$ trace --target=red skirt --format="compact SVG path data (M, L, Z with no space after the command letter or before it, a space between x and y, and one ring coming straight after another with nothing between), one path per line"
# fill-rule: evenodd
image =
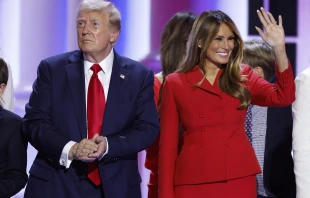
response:
M257 198L256 182L256 178L254 174L254 176L250 176L242 178L225 181L210 183L194 185L185 185L175 186L175 198Z

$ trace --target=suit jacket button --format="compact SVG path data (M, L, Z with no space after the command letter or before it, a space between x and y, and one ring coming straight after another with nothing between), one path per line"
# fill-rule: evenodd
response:
M225 129L228 127L225 125L223 125L222 128Z
M199 117L202 118L204 117L203 113L199 113Z
M225 110L223 110L225 109L221 110L221 114L225 114Z
M205 132L205 128L203 126L201 129L201 132Z
M199 145L202 147L204 147L204 144L202 143Z

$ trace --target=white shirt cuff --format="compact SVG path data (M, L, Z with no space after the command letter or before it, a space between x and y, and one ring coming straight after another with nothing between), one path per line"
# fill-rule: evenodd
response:
M106 141L107 147L106 145L106 150L102 156L101 157L100 156L98 160L100 161L104 156L108 154L109 146L108 145L108 141L106 137L104 137Z
M76 142L72 141L69 141L65 146L62 151L62 153L59 161L60 165L64 166L68 169L69 168L72 161L73 160L68 159L68 155L71 148Z

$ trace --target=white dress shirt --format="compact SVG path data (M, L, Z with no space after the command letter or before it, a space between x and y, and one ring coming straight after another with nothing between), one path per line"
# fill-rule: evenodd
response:
M102 61L98 64L101 66L102 70L98 73L98 77L103 86L104 89L105 101L107 101L110 82L112 71L113 62L114 58L114 54L113 49L112 49L108 56ZM87 99L88 87L93 71L90 69L94 63L89 62L84 54L84 66L85 80L86 110L87 108ZM72 160L68 159L68 155L70 148L77 142L71 141L69 141L65 146L63 150L59 161L61 165L66 166L66 168L69 168L70 164L71 164ZM108 152L108 142L106 138L107 146L107 148L103 156L101 156L99 160L103 158ZM86 123L88 123L87 120Z
M296 88L296 99L292 106L293 116L293 143L292 145L293 149L294 169L296 180L296 184L297 198L310 198L310 127L310 67L298 75L295 80Z

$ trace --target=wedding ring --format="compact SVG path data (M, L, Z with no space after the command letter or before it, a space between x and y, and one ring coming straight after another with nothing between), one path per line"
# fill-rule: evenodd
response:
M272 21L272 24L277 24L277 21Z

